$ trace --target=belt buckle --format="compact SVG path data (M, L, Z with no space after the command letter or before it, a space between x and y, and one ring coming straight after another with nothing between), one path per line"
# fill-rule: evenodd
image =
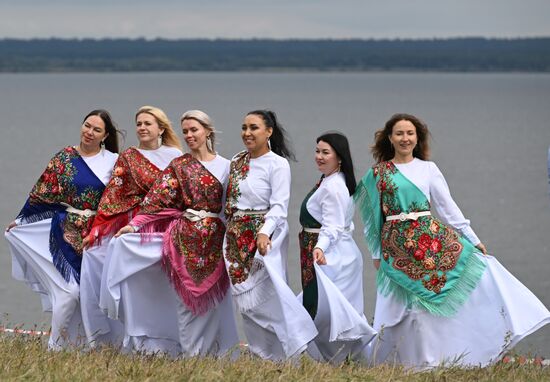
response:
M398 216L400 221L403 222L407 220L406 215L404 212L400 213Z
M207 217L207 212L204 210L200 210L198 214L201 219L203 219Z
M83 215L88 218L92 216L92 211L90 209L86 209L83 211Z

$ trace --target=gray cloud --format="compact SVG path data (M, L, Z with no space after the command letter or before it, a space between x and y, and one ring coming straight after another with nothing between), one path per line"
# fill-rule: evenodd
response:
M184 2L176 0L119 0L115 1L55 0L46 2L37 0L4 0L0 20L0 37L30 38L35 37L84 37L101 38L105 37L188 38L250 38L255 37L282 38L422 38L468 36L506 37L550 36L550 26L546 18L550 13L550 2L543 0L512 1L508 0L426 0L404 1L343 0L338 2L325 0L283 0L279 1L249 0L224 1L220 0L193 0Z

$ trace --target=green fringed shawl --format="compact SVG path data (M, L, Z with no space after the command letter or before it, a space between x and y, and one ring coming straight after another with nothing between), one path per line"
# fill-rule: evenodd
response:
M435 315L451 317L467 299L483 275L486 265L476 254L477 248L453 229L432 216L419 217L417 221L413 220L385 222L385 216L429 210L430 205L424 193L395 167L392 162L382 162L370 169L360 182L354 195L354 199L359 208L365 228L364 233L370 251L374 254L380 254L381 265L377 275L377 287L384 296L391 294L409 307L422 308Z

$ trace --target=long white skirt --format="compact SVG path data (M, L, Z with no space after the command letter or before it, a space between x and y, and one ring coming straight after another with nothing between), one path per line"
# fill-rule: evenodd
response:
M276 228L271 239L272 247L264 257L257 252L254 260L257 264L256 269L244 283L232 285L231 290L238 309L241 313L243 318L243 329L248 341L249 350L260 357L277 361L290 358L306 350L308 343L317 335L317 331L308 313L287 284L286 267L288 244L288 225L284 224ZM229 266L226 258L226 266Z
M349 356L355 360L366 362L370 361L364 358L367 353L367 346L376 335L376 331L370 326L363 312L363 264L361 252L350 235L346 235L333 247L329 248L325 255L328 264L322 266L314 264L317 279L318 295L317 311L314 322L319 334L309 346L308 351L314 358L318 358L317 352L322 356L323 360L338 363L343 361Z
M131 349L150 353L161 352L175 356L216 355L223 355L238 344L238 338L231 298L229 292L220 304L203 315L195 316L183 305L160 265L162 253L162 234L154 235L151 240L141 244L140 234L127 234L111 240L104 268L100 305L113 318L120 318L124 323L125 336L124 343L125 349Z
M550 322L550 312L527 288L510 273L492 256L477 255L486 263L487 267L479 283L465 303L454 317L438 317L420 309L409 310L391 295L385 297L378 293L375 313L374 328L380 332L379 342L373 352L373 358L378 362L400 363L408 367L424 368L442 365L485 366L500 360L504 353L525 337Z
M100 308L104 310L111 319L123 321L124 327L124 335L123 346L124 350L143 352L148 354L163 353L174 356L180 353L177 319L177 304L178 298L160 265L162 242L162 234L154 235L150 241L141 243L140 234L127 234L117 238L113 238L110 242L102 276L102 286L100 294Z
M120 347L124 336L124 329L121 321L109 319L99 306L101 283L102 274L109 241L106 237L102 244L84 250L81 268L80 287L80 303L82 317L84 328L89 345L92 347L102 344Z
M239 339L236 324L231 293L227 292L223 300L214 308L202 315L194 315L187 306L178 299L178 322L180 343L182 351L181 357L206 356L222 356L238 352Z
M12 257L12 275L15 279L25 282L34 291L40 294L43 310L52 312L52 324L50 337L48 343L48 349L57 350L71 346L82 346L86 344L86 339L83 328L79 305L79 286L73 278L66 282L53 263L51 254L49 250L49 238L51 223L51 218L15 227L5 234Z

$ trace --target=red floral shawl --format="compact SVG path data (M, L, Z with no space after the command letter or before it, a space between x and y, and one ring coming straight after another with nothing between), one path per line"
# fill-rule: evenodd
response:
M163 243L162 264L179 296L194 314L204 314L223 299L229 286L229 279L225 269L222 250L225 227L221 219L210 217L194 222L182 216L186 209L202 210L219 214L222 209L223 185L198 161L189 154L185 154L173 160L156 181L143 201L138 215L132 220L131 224L141 226L140 231L145 238L148 233L164 232Z
M155 180L161 175L161 171L135 148L131 147L124 151L119 157L114 167L112 176L101 198L98 209L90 235L90 245L96 244L100 244L103 237L113 235L121 228L128 224L132 217L137 213L140 204Z

